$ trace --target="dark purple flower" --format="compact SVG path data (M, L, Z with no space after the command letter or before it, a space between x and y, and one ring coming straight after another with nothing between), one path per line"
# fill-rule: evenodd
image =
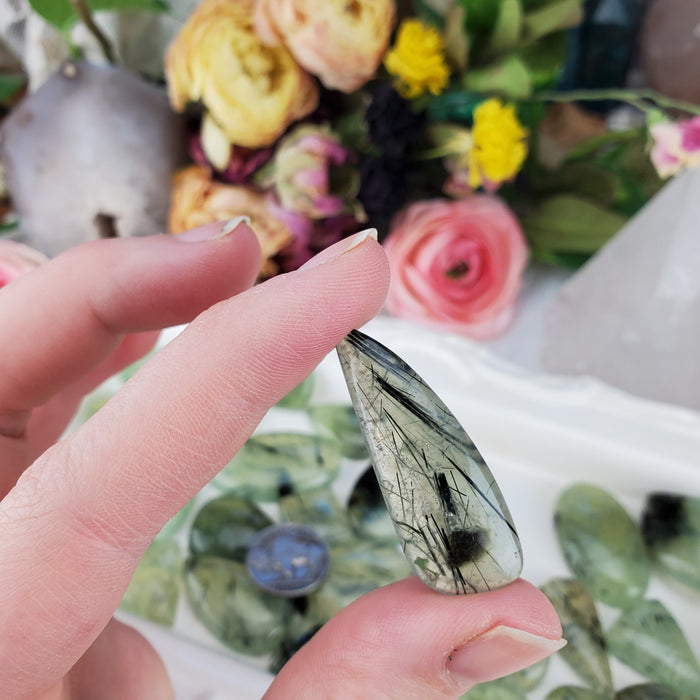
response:
M360 169L360 188L358 197L363 206L371 225L380 229L380 233L384 230L393 216L406 202L408 198L408 186L406 164L403 160L382 156L364 160Z
M381 84L373 90L371 100L366 112L365 117L371 141L381 149L384 155L393 158L405 158L409 145L420 137L426 124L426 120L424 112L417 113L412 110L410 104L405 100L388 84Z

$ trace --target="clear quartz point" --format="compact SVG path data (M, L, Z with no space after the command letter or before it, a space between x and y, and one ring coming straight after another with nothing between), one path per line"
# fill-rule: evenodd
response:
M415 573L429 587L442 593L460 594L489 591L504 586L517 578L522 570L522 549L511 516L493 476L475 445L443 402L407 364L387 348L355 329L336 347L355 410L368 445L379 484L404 552Z

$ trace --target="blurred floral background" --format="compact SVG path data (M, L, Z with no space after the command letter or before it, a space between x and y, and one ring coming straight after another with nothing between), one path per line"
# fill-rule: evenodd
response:
M101 238L180 232L213 221L248 215L263 250L260 281L295 269L325 247L361 229L375 227L393 268L385 313L486 343L508 335L520 315L526 326L534 316L526 312L527 274L542 269L572 276L549 319L548 370L591 373L638 395L700 409L699 241L700 125L700 3L681 0L12 0L0 1L0 288L73 245ZM200 622L219 646L259 658L273 672L326 620L356 596L407 574L350 406L325 396L313 375L269 413L267 426L163 531L145 556L122 603L123 609L165 625ZM257 591L242 571L250 539L273 521L304 522L319 530L331 548L331 575L318 591L293 603ZM640 534L621 505L609 531L633 533L611 566L641 570L643 593L651 566L694 567L682 584L698 590L700 499L690 477L673 486L681 495L652 496L646 512L659 529ZM671 627L654 602L630 633L638 648L607 637L613 655L658 683L676 682L678 662L693 671L679 688L696 688L700 669L681 633L662 643L650 621ZM647 451L638 429L624 446L637 448L630 474L647 458L664 487L687 442L677 434L698 424L673 414L673 442ZM570 644L573 673L611 698L613 685L607 656L602 647L583 665ZM546 663L492 688L484 698L526 697L548 672ZM563 426L568 448L556 453L556 470L577 465L564 407L557 397L546 424ZM76 423L88 418L137 370L132 366L85 403ZM480 403L477 413L500 431L515 396L511 383L500 396L497 420ZM610 438L618 462L610 470L599 452L575 472L625 470L621 446ZM531 539L539 545L556 501L550 495L536 514L547 519ZM596 644L603 638L592 598L587 604ZM576 535L603 520L595 514L569 527ZM577 581L550 581L548 593L555 597ZM657 650L655 665L645 663L644 645Z
M700 86L692 71L683 70L700 51L691 34L694 5L674 0L363 0L328 2L299 0L11 0L0 9L1 56L0 95L5 116L0 157L4 171L3 236L52 256L90 238L182 231L210 221L248 214L263 248L261 279L294 269L328 245L365 227L375 227L389 255L393 276L386 312L482 340L503 334L514 316L528 261L575 269L584 263L656 194L666 180L700 163Z

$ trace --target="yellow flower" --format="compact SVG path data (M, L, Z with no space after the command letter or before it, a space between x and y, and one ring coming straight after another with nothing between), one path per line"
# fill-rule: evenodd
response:
M472 146L469 152L469 186L473 189L483 185L486 189L493 189L501 183L511 179L518 173L527 155L526 139L529 132L519 123L513 105L505 105L495 98L491 98L480 104L474 111L474 123L472 131Z
M388 72L397 77L397 89L405 98L415 98L428 91L437 96L447 87L449 80L449 69L445 60L444 43L439 33L435 28L424 25L420 20L408 19L401 23L394 46L385 56L384 64Z
M290 123L305 116L315 108L318 102L318 88L313 78L300 67L286 48L281 45L272 47L264 45L255 32L254 23L255 0L205 0L192 14L168 50L165 66L171 105L181 112L187 102L201 100L213 120L233 144L253 148L271 145Z

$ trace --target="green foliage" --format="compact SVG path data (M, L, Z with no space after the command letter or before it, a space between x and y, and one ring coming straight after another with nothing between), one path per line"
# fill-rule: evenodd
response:
M4 75L0 75L0 102L4 102L13 96L26 82L26 78L21 75L14 75L6 74Z
M495 94L514 99L521 99L529 97L532 93L531 75L526 65L520 58L511 54L487 67L469 70L464 76L463 87L469 91Z
M61 30L68 30L79 18L72 0L29 0L31 8L48 22ZM133 10L156 11L166 11L169 5L164 0L84 0L90 11L114 11Z
M597 250L618 231L625 222L626 218L591 201L572 194L559 194L543 200L535 213L522 218L521 222L531 247L533 257L549 262L556 260L572 264ZM551 257L558 256L565 254L564 258ZM576 254L572 259L569 254Z

